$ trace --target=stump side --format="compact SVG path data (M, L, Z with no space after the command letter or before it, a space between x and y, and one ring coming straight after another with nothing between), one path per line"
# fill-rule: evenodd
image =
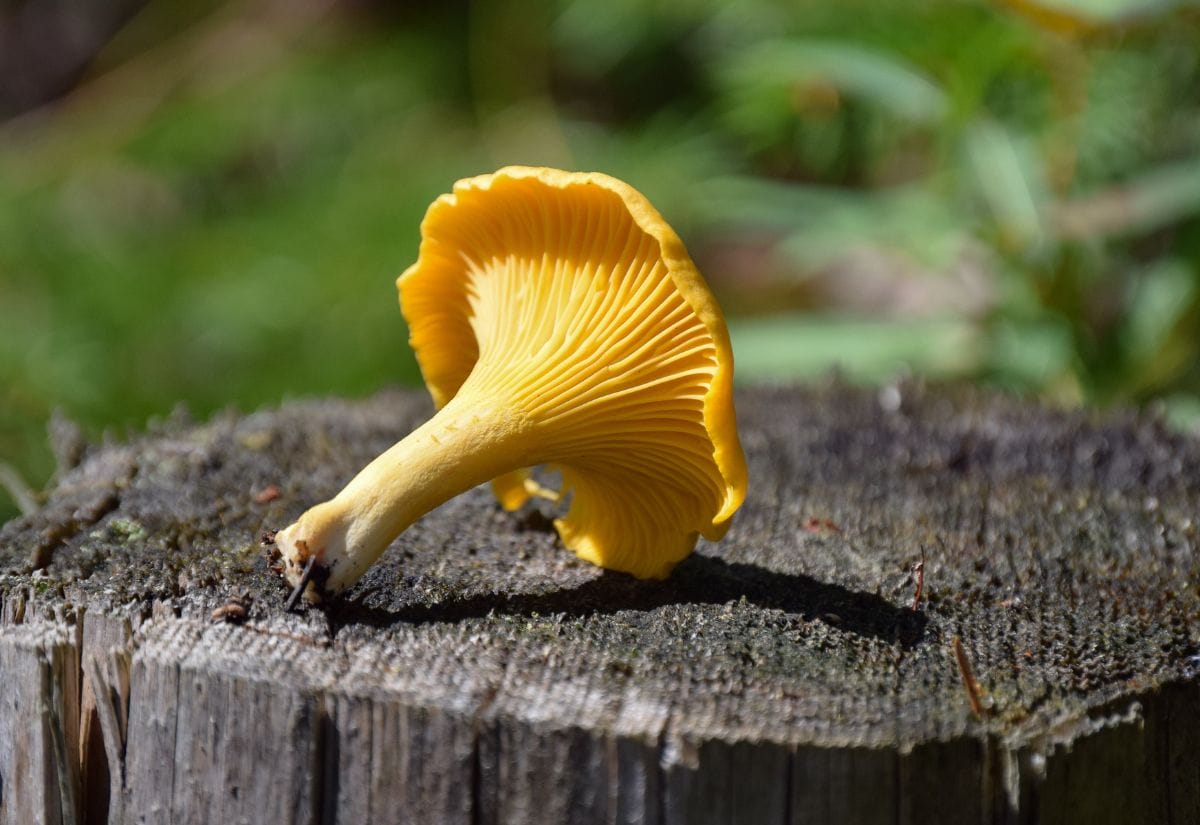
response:
M197 426L171 421L128 443L79 450L41 511L0 529L0 678L33 685L26 644L12 633L55 632L65 680L81 687L56 724L73 739L70 779L14 795L14 763L0 761L0 821L17 821L14 805L41 804L48 821L70 821L70 810L120 821L220 821L266 810L278 822L380 822L408 816L429 822L921 822L1200 821L1200 604L1196 526L1200 489L1200 445L1147 416L1071 414L972 391L899 386L878 394L838 386L743 390L738 417L750 467L751 491L725 541L705 544L665 582L643 582L587 566L559 547L545 503L506 515L481 488L448 503L409 530L346 598L325 608L284 614L285 587L268 570L257 539L337 490L360 466L431 414L423 395L391 392L360 402L307 402ZM248 624L213 623L211 611L243 591L252 597ZM32 696L0 706L0 730L16 735ZM978 689L968 692L950 642L959 637ZM924 590L915 610L913 565L924 557Z

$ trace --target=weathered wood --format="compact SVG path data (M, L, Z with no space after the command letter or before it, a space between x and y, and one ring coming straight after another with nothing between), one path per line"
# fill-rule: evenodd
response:
M321 776L321 719L315 686L326 682L315 659L303 655L303 643L268 635L246 638L233 627L186 621L159 621L144 634L133 661L128 729L125 815L130 822L245 822L312 823L318 821L317 777Z
M172 421L125 445L61 449L66 466L44 509L0 530L0 719L0 821L220 822L659 823L1200 822L1200 553L1200 442L1171 432L1154 416L1073 414L970 391L891 386L882 395L835 385L816 389L763 389L741 393L738 413L751 471L751 494L725 541L701 549L666 582L641 582L580 563L558 546L545 509L503 514L481 488L415 524L342 602L290 615L281 610L287 591L267 567L256 538L336 490L359 466L430 414L422 395L392 392L360 403L312 402L198 426ZM253 600L244 626L212 621L213 610L243 591ZM950 641L960 636L977 685L982 714L974 715ZM925 556L925 597L914 611L912 565Z
M77 651L72 630L61 622L46 621L20 626L0 627L0 800L1 825L26 825L30 823L78 823L79 780L76 745L79 713Z

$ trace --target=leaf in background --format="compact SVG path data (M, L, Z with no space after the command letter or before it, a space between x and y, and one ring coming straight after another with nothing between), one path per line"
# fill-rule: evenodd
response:
M770 175L853 184L878 180L910 179L927 171L935 128L948 108L945 95L931 80L887 51L847 41L792 38L761 42L722 54L711 62L718 96L713 105L721 123Z
M1175 427L1196 436L1200 436L1200 396L1192 394L1176 394L1163 399L1166 409L1167 421Z
M910 121L932 123L941 118L946 108L945 98L941 90L928 78L896 57L848 42L816 41L796 38L762 43L738 55L731 55L727 63L721 67L720 74L731 87L749 95L747 106L763 105L765 97L777 106L780 96L786 104L792 94L810 84L830 84L844 95L856 96Z
M757 380L811 378L826 374L833 366L841 369L853 380L880 382L906 370L939 377L965 376L978 368L981 352L977 334L971 325L957 320L881 321L790 314L743 321L732 319L730 327L738 380L744 382Z
M715 178L704 183L701 189L701 197L695 208L697 217L713 225L754 226L764 229L786 230L816 219L822 212L859 196L852 190L810 185L796 185L785 182L746 176L727 176Z
M805 267L816 267L829 264L865 248L879 248L902 251L906 256L932 270L941 270L950 267L970 241L970 233L962 215L944 198L923 187L907 186L874 193L854 193L840 199L789 234L783 245L783 251Z
M988 338L988 372L993 381L1019 388L1046 388L1070 373L1074 352L1070 327L1066 320L1047 315L1036 319L999 318L990 328Z
M1050 218L1058 235L1067 239L1082 239L1094 236L1117 236L1145 233L1200 213L1200 157L1194 157L1146 172L1124 184L1054 206Z
M798 265L801 277L868 247L897 250L931 270L942 270L952 265L972 239L968 215L931 186L913 184L872 191L781 182L739 177L716 178L702 186L701 205L695 207L703 219L715 226L769 227L785 237L781 249Z
M1084 31L1105 24L1112 24L1130 21L1164 13L1174 9L1197 5L1195 0L1004 0L1005 4L1048 29L1069 33Z
M1131 375L1127 383L1133 395L1148 395L1172 384L1175 379L1196 363L1199 344L1195 331L1197 310L1200 303L1195 273L1182 261L1168 259L1154 264L1139 281L1131 301L1123 335L1124 351Z
M1077 119L1061 128L1072 131L1071 149L1074 156L1073 185L1074 190L1088 190L1137 173L1167 137L1162 131L1145 129L1148 122L1161 123L1169 118L1176 104L1165 87L1158 86L1163 62L1150 54L1112 49L1089 54L1086 99Z
M1002 243L1019 249L1039 246L1045 239L1041 206L1046 200L1046 189L1032 149L1002 125L989 119L979 119L966 130L965 141L966 159L972 172L977 189L989 209Z

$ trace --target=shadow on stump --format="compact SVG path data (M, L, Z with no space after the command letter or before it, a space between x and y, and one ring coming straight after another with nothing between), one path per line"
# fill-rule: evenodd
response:
M756 565L732 562L695 553L681 563L666 581L640 580L623 573L603 571L600 576L581 585L549 592L524 594L486 594L445 602L388 609L364 602L369 593L330 604L325 612L337 628L358 624L382 628L399 623L422 624L432 622L452 623L495 615L564 615L571 618L628 611L647 611L670 605L697 604L722 604L743 599L761 608L776 609L805 620L819 620L846 632L912 647L923 639L926 619L921 612L893 605L878 595L819 581L808 576L776 572Z

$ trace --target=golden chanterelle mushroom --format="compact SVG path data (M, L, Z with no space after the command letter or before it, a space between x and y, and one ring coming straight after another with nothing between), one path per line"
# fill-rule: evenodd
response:
M691 552L699 535L718 540L745 496L746 472L732 402L732 354L723 315L677 235L639 192L608 175L510 166L490 175L462 180L430 206L423 223L419 259L397 281L413 349L439 412L368 465L332 500L315 506L275 537L293 584L310 560L320 572L305 597L338 592L355 583L394 539L416 519L450 498L490 479L502 505L515 510L532 495L571 496L568 510L555 524L564 544L588 562L642 577L661 578ZM561 472L563 490L553 494L531 481L525 468L543 464Z

